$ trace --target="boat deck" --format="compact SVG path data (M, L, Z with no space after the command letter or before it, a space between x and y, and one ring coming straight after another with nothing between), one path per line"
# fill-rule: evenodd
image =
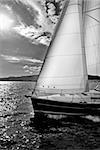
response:
M60 102L60 101L64 102L68 102L81 103L99 103L100 105L100 92L93 90L89 91L91 92L76 94L49 94L49 93L45 95L44 96L42 92L42 96L38 96L38 98L46 100L45 99L47 100L58 101Z

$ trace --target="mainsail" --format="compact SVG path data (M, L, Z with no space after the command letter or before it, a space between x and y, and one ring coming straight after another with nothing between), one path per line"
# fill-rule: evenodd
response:
M85 47L86 53L87 67L88 73L89 75L93 75L100 76L100 0L85 0L85 10L84 8L85 16Z
M82 1L80 0L69 0L69 3L65 1L65 6L61 16L60 19L60 24L58 23L55 36L52 41L48 50L48 52L46 56L44 65L43 66L37 83L36 90L41 91L47 92L62 93L60 92L69 93L78 93L83 92L88 90L87 87L87 79L88 81L85 53L84 45L83 32L82 13Z

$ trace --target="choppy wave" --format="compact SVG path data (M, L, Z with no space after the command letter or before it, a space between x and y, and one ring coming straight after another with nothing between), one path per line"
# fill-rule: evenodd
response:
M56 122L51 119L52 120L46 120L44 125L43 123L42 125L42 120L38 120L38 121L37 125L33 120L34 113L30 98L26 98L25 95L30 95L34 87L34 83L28 82L7 82L3 81L5 82L0 82L0 150L3 149L7 150L9 149L18 150L16 149L22 150L33 149L31 150L46 149L64 149L62 150L71 149L93 149L100 148L100 123L96 123L96 122L100 122L100 118L97 116L86 116L86 118L82 118L76 117L67 118L67 120L60 122Z
M100 116L93 116L89 115L84 118L94 121L92 122L100 122Z
M19 104L20 102L20 104L24 102L25 98L24 96L27 92L28 95L30 91L31 93L32 89L32 86L35 84L33 84L29 82L30 83L26 82L28 83L22 82L8 82L2 81L4 82L0 82L0 116L11 113L11 114L15 112L12 111L16 110L16 109Z

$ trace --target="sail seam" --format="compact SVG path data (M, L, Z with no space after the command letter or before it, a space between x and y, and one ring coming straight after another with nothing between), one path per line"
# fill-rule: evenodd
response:
M70 35L74 34L72 35L76 34L79 34L79 36L81 32L79 33L80 32L76 32L74 33L67 33L60 35L62 34L58 34L58 36L68 35L72 34Z
M90 44L86 45L87 48L92 47L97 47L97 49L100 44L95 44L91 45L93 44L89 45ZM87 53L87 52L86 51L86 53Z
M50 56L46 57L46 58L55 57L59 57L57 56L66 57L73 56L77 55L75 56L79 55L77 56L84 55L84 53L80 54L71 54L67 55L69 54L65 55L66 54L62 55Z
M43 87L42 86L40 87L40 86L37 86L38 88L37 90L39 89L39 90L44 91L44 89L51 90L52 91L52 90L64 90L64 91L67 91L67 90L70 91L70 90L77 91L77 90L80 90L83 89L83 87L80 88L77 88L77 87L74 89L73 88L69 88L67 87L67 89L61 89L60 86L62 86L62 85L56 85L54 86L54 85L52 85L48 88L48 85L45 86L45 87ZM71 85L72 86L72 85L76 85L77 86L78 84L66 84L63 86L63 88L66 87L66 85ZM55 87L55 86L57 86Z
M69 4L69 6L74 6L74 5L83 7L80 5L82 4L73 3L75 4Z
M64 76L58 77L60 76L56 77L58 76L52 77L47 77L43 76L45 77L39 77L42 78L66 78L69 77L68 78L72 77L70 78L75 77L73 78L78 77L80 77L81 76L82 78L82 75L71 75L69 76ZM84 73L84 75L85 75L85 74ZM84 77L84 76L83 75L83 77Z
M69 85L72 86L72 85L79 85L79 84L74 84L74 83L73 84L68 84L68 83L67 84L51 84L51 85L45 84L44 86L42 83L41 86L38 87L46 88L47 87L47 89L50 89L51 86L52 88L55 87L56 88L56 86L59 86L60 87L60 86L66 86L66 85L68 86ZM65 90L67 90L66 88ZM81 84L81 83L80 83ZM43 86L42 85L43 85ZM74 90L75 90L75 89Z
M93 27L95 27L99 25L100 25L100 24L95 24L97 25L86 25L87 30L89 27L89 29Z
M76 84L72 83L74 84L54 84L56 85L52 84L48 86L48 84L45 84L45 87L43 84L44 88L50 89L51 86L53 88L54 86L56 90L56 86L60 86L58 87L63 86L65 86L68 85L66 86L70 85L70 86L74 85L78 85L80 84ZM41 84L41 87L39 86L41 88L42 87L43 88ZM67 90L66 88L65 90ZM73 90L75 90L74 88ZM78 87L78 89L79 89L79 88Z
M48 88L44 88L44 89L40 87L38 88L40 89L36 89L36 91L41 93L41 92L45 94L49 94L51 93L46 93L51 91L52 93L58 94L63 92L67 92L64 94L74 94L72 93L73 91L75 95L76 94L79 94L79 90L81 95L82 94L83 88L78 89L80 88L72 89L74 88L68 89L60 89L60 87L59 87L55 89L56 88L50 88L52 89ZM45 91L44 92L44 90L45 90ZM46 90L47 90L48 91L46 91ZM56 93L56 92L57 92L58 93Z
M99 65L100 63L95 63L93 64L88 65L87 63L87 66L90 66Z
M74 14L72 13L77 14L79 13L77 12L69 12L71 13L67 12L66 13L65 15Z

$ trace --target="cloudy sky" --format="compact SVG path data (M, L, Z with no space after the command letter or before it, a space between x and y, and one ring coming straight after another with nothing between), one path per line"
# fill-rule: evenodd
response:
M46 53L47 48L50 42L54 29L59 17L63 4L63 0L0 0L0 77L18 76L25 75L29 75L38 74L40 69L43 62L44 57Z

